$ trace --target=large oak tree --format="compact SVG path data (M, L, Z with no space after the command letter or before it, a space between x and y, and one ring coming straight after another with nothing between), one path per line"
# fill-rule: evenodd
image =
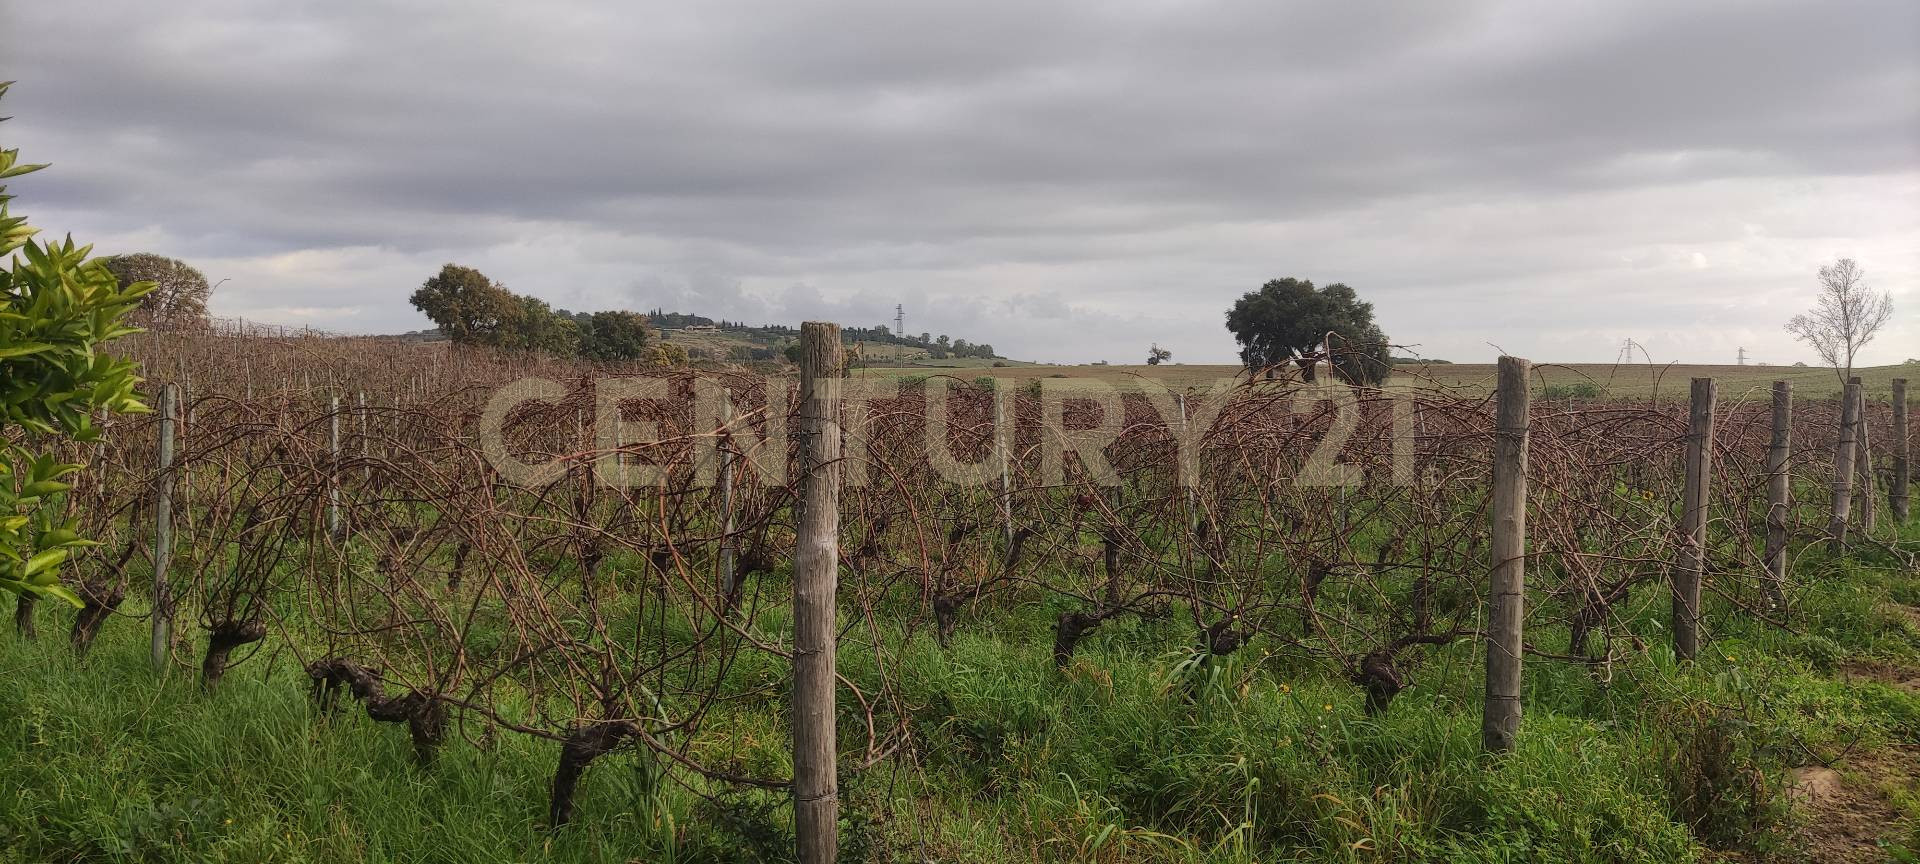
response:
M479 344L499 346L513 340L505 337L516 328L524 309L518 297L477 270L449 263L411 295L411 303L437 325L450 340L459 344Z
M179 260L151 253L134 253L104 258L103 263L114 275L123 289L138 283L151 283L154 288L141 298L139 304L126 320L129 325L164 331L200 329L209 323L207 308L212 289L206 277L197 269Z
M1360 300L1352 287L1336 282L1317 289L1311 281L1286 278L1269 281L1258 290L1244 295L1227 314L1226 324L1241 346L1241 359L1248 369L1263 369L1295 361L1308 381L1313 379L1315 360L1329 359L1322 354L1330 350L1333 367L1340 378L1354 384L1376 385L1384 381L1392 370L1387 337L1374 322L1372 304Z

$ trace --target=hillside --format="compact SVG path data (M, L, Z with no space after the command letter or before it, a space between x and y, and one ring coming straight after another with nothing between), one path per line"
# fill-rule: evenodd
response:
M783 358L783 352L795 342L796 331L786 325L748 325L681 313L670 313L654 310L645 316L663 341L685 348L693 358L726 362L778 361ZM843 328L843 340L864 365L882 365L892 368L967 368L1027 366L1031 363L1010 360L992 353L991 345L958 339L943 345L944 334L928 341L919 337L898 337L881 328ZM429 328L374 337L406 342L443 342L446 337L437 329Z
M749 325L692 315L655 310L646 314L665 341L686 348L694 357L735 362L778 360L784 350L795 342L795 329L782 325ZM1031 365L996 355L990 344L927 334L908 336L894 335L885 328L843 327L842 338L862 364L902 368L971 368Z

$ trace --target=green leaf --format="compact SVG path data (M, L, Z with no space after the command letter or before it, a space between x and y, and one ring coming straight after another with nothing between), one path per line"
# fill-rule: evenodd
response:
M23 586L24 590L37 595L59 599L76 608L84 607L84 601L75 593L63 585L54 582L53 584L30 584Z
M67 491L73 488L72 484L49 480L30 483L22 487L20 494L21 498L35 498Z
M32 556L27 562L22 575L28 580L32 580L35 575L52 567L56 567L68 557L70 551L66 548L55 548L42 551Z
M44 548L87 546L96 546L101 544L82 538L78 533L70 528L57 528L42 534L40 544Z

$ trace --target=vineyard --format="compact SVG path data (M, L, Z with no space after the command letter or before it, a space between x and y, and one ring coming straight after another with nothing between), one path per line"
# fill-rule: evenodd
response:
M1905 500L1912 429L1888 389L1716 401L1710 384L1666 388L1659 398L1528 398L1525 365L1490 394L1410 378L1378 391L1247 376L1212 387L931 377L796 382L737 371L635 370L360 339L238 333L133 335L113 347L139 361L153 414L112 418L68 503L93 546L63 576L84 607L22 600L0 657L12 686L0 698L0 861L755 861L794 855L796 782L823 781L841 861L1688 860L1719 852L1755 856L1920 854L1920 750L1920 541ZM796 669L819 658L794 590L825 513L831 503L824 703L796 703ZM832 721L826 766L794 746L796 716ZM1795 791L1821 771L1850 778L1825 798ZM502 387L538 378L546 395L504 405ZM845 427L829 465L808 456L821 434Z

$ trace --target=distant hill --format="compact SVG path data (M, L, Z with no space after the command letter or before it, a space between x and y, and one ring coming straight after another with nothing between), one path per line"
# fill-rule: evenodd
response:
M646 313L651 324L660 331L663 339L686 348L697 356L740 362L776 360L799 336L796 328L784 325L757 325L659 309ZM861 361L891 365L992 365L995 361L1014 365L995 352L991 344L951 338L945 334L894 334L886 327L842 327L842 341L855 348Z
M446 341L447 337L435 327L423 330L419 330L378 337L408 342L431 342Z
M645 315L664 341L684 347L693 357L730 362L766 362L783 360L785 350L798 340L798 328L785 325L760 325L655 309ZM959 367L1030 364L1008 360L995 352L991 345L926 333L901 336L883 326L874 328L842 327L842 341L856 350L861 361L871 365ZM439 342L447 338L438 329L430 328L378 337L410 342ZM557 314L572 315L563 309Z

